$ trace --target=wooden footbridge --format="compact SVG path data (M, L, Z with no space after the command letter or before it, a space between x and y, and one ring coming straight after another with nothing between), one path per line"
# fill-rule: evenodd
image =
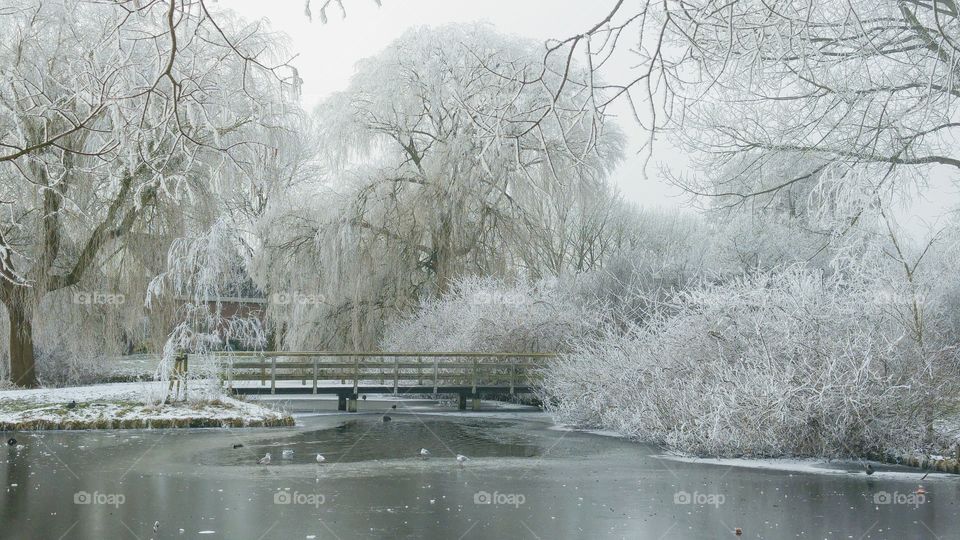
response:
M473 399L473 408L478 409L481 396L502 396L531 392L539 379L544 362L557 355L550 353L408 352L274 351L270 352L215 352L223 383L236 394L337 394L338 410L356 412L358 396L365 394L458 394L460 410L465 410L468 398Z

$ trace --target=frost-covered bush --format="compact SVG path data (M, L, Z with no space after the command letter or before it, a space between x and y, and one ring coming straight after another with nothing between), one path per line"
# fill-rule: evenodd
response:
M700 280L706 271L704 267L709 248L705 242L688 242L684 239L675 239L668 243L656 244L646 243L612 258L603 268L579 275L573 280L568 280L567 288L584 303L597 306L602 312L604 319L610 324L622 327L641 323L660 310L673 294Z
M690 214L652 210L639 210L624 215L625 227L632 229L627 239L606 254L603 265L561 280L561 286L581 304L591 306L600 313L606 325L624 330L635 324L642 324L648 317L666 308L673 295L708 276L716 276L729 272L717 264L715 227L702 217Z
M509 286L490 278L467 278L456 282L449 293L438 299L424 300L412 316L389 323L381 347L386 350L512 352L554 352L567 349L569 340L582 337L596 331L600 322L599 314L593 307L580 302L556 281L518 284Z
M925 373L923 356L884 303L877 302L877 288L870 280L843 278L845 272L825 273L797 267L778 272L762 273L721 284L704 285L675 295L673 307L626 332L612 329L604 335L580 340L575 351L562 357L547 374L542 392L552 411L561 421L576 425L610 429L679 451L703 455L853 455L892 449L914 449L923 443L930 410L943 410L945 396L957 394L953 380Z

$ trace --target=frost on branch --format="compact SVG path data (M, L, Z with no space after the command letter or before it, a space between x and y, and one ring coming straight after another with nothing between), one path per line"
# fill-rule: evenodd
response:
M787 2L702 0L678 2L643 1L614 3L604 18L584 28L584 32L549 44L548 60L585 58L593 73L607 76L605 81L591 85L599 92L612 93L630 104L636 121L650 133L644 146L651 157L655 140L671 135L671 143L691 157L696 172L676 175L675 181L694 194L721 198L724 205L753 205L772 194L779 195L825 174L838 180L832 186L850 191L845 208L847 224L871 204L874 196L925 190L927 177L936 167L951 174L960 168L956 121L960 19L955 2L877 1L872 0ZM620 61L633 64L629 74L613 73ZM833 213L829 199L809 208ZM776 169L785 174L767 174Z
M319 7L318 13L322 24L328 23L327 9L333 4L335 4L342 18L346 18L347 14L344 4L344 0L316 0ZM313 12L311 8L313 4L313 0L305 0L304 7L304 13L312 22ZM381 5L381 0L373 0L379 8Z

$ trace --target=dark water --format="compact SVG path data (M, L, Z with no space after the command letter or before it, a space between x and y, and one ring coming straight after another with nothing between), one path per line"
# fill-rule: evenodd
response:
M814 474L684 463L659 458L657 449L606 437L551 430L541 415L496 415L485 418L457 414L426 414L421 410L389 412L394 421L383 423L378 414L312 416L301 419L301 427L281 430L192 430L16 434L24 448L0 447L0 538L235 538L239 539L458 538L735 538L734 529L740 526L743 538L960 538L960 481L953 477L927 477L922 499L915 494L920 475L884 471L869 478L862 474ZM274 456L271 466L257 466L254 461L268 451ZM420 446L429 448L434 456L424 460L415 455ZM461 468L453 458L459 452L472 458ZM282 448L294 449L293 459L281 459ZM321 467L313 461L318 451L328 459Z
M201 456L199 462L204 465L228 465L249 464L251 451L261 457L269 451L273 459L272 465L315 464L315 456L320 452L329 463L348 463L419 458L419 450L424 447L430 447L433 459L451 458L460 453L469 453L471 458L502 457L536 457L545 450L533 439L514 429L515 423L482 419L461 419L454 421L429 415L393 415L390 422L375 418L349 419L334 428L310 429L278 441L268 437L246 443L243 453L227 448ZM293 451L292 457L283 458L284 450Z

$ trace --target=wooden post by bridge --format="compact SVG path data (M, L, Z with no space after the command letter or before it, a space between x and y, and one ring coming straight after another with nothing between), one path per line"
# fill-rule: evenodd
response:
M183 400L187 399L188 354L185 351L179 350L175 353L174 360L174 365L171 373L168 390L168 399L169 401L172 394L175 402L180 399L180 391L183 390Z

